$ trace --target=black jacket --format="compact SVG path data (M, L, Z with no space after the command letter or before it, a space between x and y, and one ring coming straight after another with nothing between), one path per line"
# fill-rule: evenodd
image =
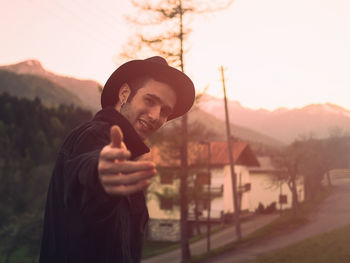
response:
M123 131L125 144L132 154L131 160L149 151L149 150L139 137L129 122L112 107L108 107L98 112L92 120L73 130L64 143L59 153L50 183L47 200L40 256L40 263L65 263L114 262L140 262L144 230L148 215L143 192L139 192L128 197L112 196L105 193L98 179L97 168L99 153L104 146L110 143L110 127L116 123Z

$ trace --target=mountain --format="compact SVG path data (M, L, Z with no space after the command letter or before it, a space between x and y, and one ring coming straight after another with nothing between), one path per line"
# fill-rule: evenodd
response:
M7 93L10 95L22 98L27 98L32 100L37 97L47 106L58 106L61 104L71 105L72 104L79 107L83 107L84 105L80 99L75 95L53 82L45 78L39 76L27 74L19 74L5 70L0 70L0 93Z
M239 102L229 100L228 105L230 117L230 122L236 126L232 130L232 134L239 133L240 137L245 138L249 141L255 137L255 132L258 132L258 141L268 141L270 145L282 143L290 143L299 136L312 134L317 137L326 137L332 129L339 128L346 132L350 131L350 111L333 104L314 104L299 108L291 109L281 108L274 111L270 111L262 109L256 110L243 107ZM91 110L95 113L100 107L100 94L98 90L99 83L92 80L81 80L74 78L55 74L44 69L40 62L36 60L28 60L16 64L4 66L0 66L0 69L4 69L19 74L25 74L33 76L37 76L47 79L56 85L54 94L58 94L57 87L63 88L70 93L74 104ZM225 115L223 103L222 99L217 98L206 95L202 97L198 107L203 111L198 118L204 118L205 121L210 120L212 116L216 118L215 123L220 119L222 124L211 125L214 130L221 126L224 132L223 120ZM65 101L71 103L65 94L60 100L60 102ZM47 93L41 89L36 91L36 94L43 95ZM29 96L33 97L33 85ZM41 99L44 103L46 99ZM207 113L205 117L203 112Z
M254 110L243 107L238 102L228 100L228 106L230 117L230 122L239 125L243 126L269 136L285 143L289 143L298 138L298 136L311 134L316 137L327 137L332 130L336 129L340 129L346 132L350 132L350 111L333 104L328 103L324 104L313 104L300 108L289 109L281 108L273 111L269 111L264 109ZM223 102L221 99L206 95L199 104L199 108L208 113L213 115L219 119L224 120L225 116Z
M210 134L210 140L227 140L226 130L226 126L225 122L206 112L197 107L193 107L188 114L188 129L196 130L201 129L204 134ZM230 127L231 131L231 135L235 138L249 142L253 150L258 154L263 154L272 150L280 147L285 144L275 139L258 132L254 131L254 130L237 125L231 123ZM161 129L165 130L174 127L178 129L181 124L181 119L176 119L171 121Z
M82 80L71 77L63 76L50 72L43 68L40 62L36 60L27 60L16 64L0 66L0 70L1 69L7 70L19 74L29 74L46 78L51 81L67 90L78 97L82 101L83 107L91 110L95 112L100 109L100 94L97 88L101 85L97 82L92 80Z
M223 140L227 140L226 130L226 126L225 122L221 119L216 118L216 117L209 113L208 113L197 107L195 107L188 113L189 119L189 125L194 125L197 121L197 123L201 124L209 130L213 131L214 133L218 135L218 139ZM244 127L240 125L230 123L231 136L235 137L253 144L261 144L274 147L279 147L283 145L282 142L264 134L252 129Z

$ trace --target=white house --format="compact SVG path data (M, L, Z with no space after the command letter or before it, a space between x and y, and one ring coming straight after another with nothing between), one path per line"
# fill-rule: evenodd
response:
M226 142L211 142L210 144L204 145L194 144L190 145L189 156L189 165L190 169L189 178L189 200L191 201L189 205L189 223L194 227L194 222L207 222L209 202L208 193L210 193L210 222L222 222L225 215L232 215L234 212L232 182L231 177L229 155ZM163 240L176 241L180 240L179 176L179 164L175 162L171 164L162 162L159 158L159 154L154 151L151 157L157 164L160 164L159 175L154 178L147 195L147 203L150 217L149 230L149 238L155 240ZM258 160L247 143L238 141L232 144L233 155L235 164L234 168L237 176L237 185L242 197L241 204L241 210L251 211L251 203L246 193L249 191L251 184L249 177L249 167L259 166ZM210 171L210 177L208 177L208 171Z

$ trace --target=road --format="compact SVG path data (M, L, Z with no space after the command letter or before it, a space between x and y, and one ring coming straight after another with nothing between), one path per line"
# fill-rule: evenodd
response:
M275 214L273 215L253 216L255 217L246 221L242 222L241 227L243 236L246 236L251 233L276 219L279 215ZM233 226L212 235L211 240L211 249L219 247L236 240L235 227ZM177 263L181 262L181 249L177 249L170 252L153 257L142 261L142 263ZM206 252L207 244L206 238L205 238L190 245L190 250L192 255L196 255L201 254Z
M317 210L310 217L310 221L306 224L292 232L272 239L261 244L258 244L244 248L241 248L236 250L204 261L203 263L248 263L253 260L262 255L270 253L275 250L316 235L324 233L350 224L350 178L342 178L334 182L335 188L334 193L323 202Z

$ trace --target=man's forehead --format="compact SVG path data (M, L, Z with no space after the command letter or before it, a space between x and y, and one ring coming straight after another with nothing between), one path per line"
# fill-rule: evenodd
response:
M151 78L152 79L147 80L144 84L140 89L146 88L144 90L145 93L154 94L164 93L170 96L174 96L176 99L177 95L175 89L173 86L165 82L156 80Z
M148 84L152 86L153 85L162 86L170 89L175 92L175 89L172 83L171 85L168 81L155 78L151 77L148 77L145 82L144 85L145 87Z

